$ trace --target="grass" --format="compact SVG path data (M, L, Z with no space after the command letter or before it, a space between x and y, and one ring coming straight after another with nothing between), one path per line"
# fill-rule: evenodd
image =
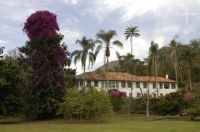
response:
M39 121L23 122L16 124L0 124L0 132L53 132L104 132L198 132L200 129L200 122L185 121L165 120L147 120L145 117L141 116L133 116L129 118L128 118L124 116L113 116L115 117L110 117L104 122L100 123L96 123L82 122L76 121L76 123L72 122L68 120L61 119L57 120Z

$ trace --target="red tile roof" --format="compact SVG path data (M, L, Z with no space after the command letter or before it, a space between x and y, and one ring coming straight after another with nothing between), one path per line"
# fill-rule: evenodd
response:
M136 76L128 73L118 72L88 72L86 73L85 74L85 79L88 80L102 80L107 81L105 80L114 81L144 81L142 82L147 81L155 81L155 77L153 76L151 76L151 80L149 76ZM167 79L163 77L157 77L157 82L176 82L173 80ZM84 79L84 75L82 73L75 78L83 80Z

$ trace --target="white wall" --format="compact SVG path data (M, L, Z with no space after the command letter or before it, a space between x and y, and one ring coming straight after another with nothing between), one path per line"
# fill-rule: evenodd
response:
M137 97L138 92L139 93L141 94L141 90L143 94L146 93L147 93L147 88L145 88L144 88L143 84L145 83L141 82L140 83L140 88L137 88L136 86L136 82L132 82L132 88L130 86L128 89L128 82L125 82L126 86L125 84L125 88L122 88L121 85L121 81L118 81L119 85L119 87L115 89L117 89L121 91L126 92L126 93L128 97L131 93L131 89L132 90L133 96L133 97ZM163 82L162 85L163 88L160 88L160 82L157 83L158 90L158 94L160 97L162 93L163 96L170 93L178 91L177 90L177 85L175 85L175 89L172 89L172 83L167 83L169 84L169 88L168 89L164 88L164 84ZM153 88L153 83L155 82L149 82L151 83L147 84L147 87L148 87L149 84L149 90L151 95L153 96L154 92L156 95L157 91L156 88ZM114 89L112 88L102 88L102 81L98 81L98 88L106 90L110 89ZM94 86L95 81L91 81L91 85ZM80 83L80 82L79 80L78 87L81 88ZM86 84L87 86L87 82L86 80ZM104 82L106 82L105 80ZM82 86L83 88L83 85Z

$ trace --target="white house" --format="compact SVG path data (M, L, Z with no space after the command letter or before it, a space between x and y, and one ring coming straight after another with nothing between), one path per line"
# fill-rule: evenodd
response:
M85 77L85 85L91 85L97 88L107 90L113 89L117 89L126 93L128 96L132 94L133 97L141 97L141 94L146 94L147 92L147 88L149 87L150 94L152 97L156 97L158 92L158 96L163 96L170 93L178 91L177 90L177 86L176 81L168 79L168 77L164 78L165 77L157 77L157 81L156 81L154 76L136 76L128 73L116 72L87 72L89 73L85 73L85 75L81 74L76 77L78 81L78 88L82 88L84 85L84 75ZM157 88L156 86L157 83Z

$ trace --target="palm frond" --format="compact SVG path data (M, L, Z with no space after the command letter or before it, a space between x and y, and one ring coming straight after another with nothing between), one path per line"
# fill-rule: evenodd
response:
M99 52L102 48L102 45L98 45L95 50L95 51L94 55L97 56Z
M139 31L137 28L139 27L135 27L131 26L127 28L126 28L124 33L126 40L133 37L137 37L140 36Z
M120 59L120 53L117 51L116 50L116 55L118 59L119 61Z
M113 41L113 45L117 46L121 48L123 47L123 43L118 40L114 40L116 41Z

